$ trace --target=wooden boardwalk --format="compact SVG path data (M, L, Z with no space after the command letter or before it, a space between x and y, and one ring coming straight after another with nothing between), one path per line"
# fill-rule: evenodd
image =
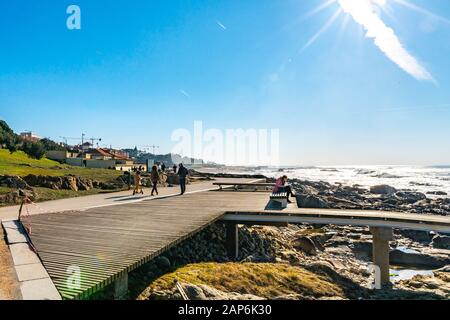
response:
M87 210L37 215L27 218L23 222L26 227L31 227L31 239L43 264L63 298L68 299L84 298L113 282L124 274L138 267L217 220L228 210L234 211L238 209L248 210L262 208L267 204L267 193L253 193L251 198L240 192L233 193L212 191L145 201L137 203L96 208ZM80 267L81 275L81 288L74 289L70 281L71 273Z
M31 227L31 239L42 262L61 295L65 299L78 299L87 297L108 285L182 241L198 231L225 216L241 213L253 216L265 213L276 217L277 211L267 211L268 193L262 192L209 191L144 201L134 203L89 209L85 211L75 211L37 215L28 218L22 222L27 227ZM427 222L427 216L361 211L353 211L356 218L347 217L349 222L353 219L358 220L358 215L365 219L370 218L386 221L386 217L392 216L393 222L403 219ZM327 212L332 216L346 215L351 211L297 209L295 205L291 205L279 215L286 219L293 216L306 216L305 221L313 215L328 217ZM450 231L450 222L448 217L430 217L428 223L446 226ZM81 281L78 286L71 282L73 271L81 274Z

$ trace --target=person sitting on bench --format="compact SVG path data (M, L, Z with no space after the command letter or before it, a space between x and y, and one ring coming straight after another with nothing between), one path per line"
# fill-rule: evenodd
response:
M289 198L290 196L295 197L292 191L292 190L291 186L287 184L288 177L285 175L276 180L275 185L273 191L273 193L277 193L286 192L287 196L287 201L288 203L292 203Z

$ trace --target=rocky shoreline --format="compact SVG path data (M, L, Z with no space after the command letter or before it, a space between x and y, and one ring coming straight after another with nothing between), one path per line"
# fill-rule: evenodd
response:
M325 276L344 290L346 297L334 297L349 299L450 299L450 235L437 234L433 232L402 230L395 230L394 239L390 244L390 258L392 267L393 287L380 290L372 290L373 277L369 269L372 252L372 237L368 228L345 226L323 225L308 225L290 225L286 227L242 226L239 230L240 251L238 259L239 263L254 263L261 264L274 263L300 267L319 275ZM294 180L290 181L297 195L298 206L313 208L367 209L408 212L450 216L450 198L429 199L426 195L409 190L399 190L385 185L377 186L367 189L356 186L333 185L323 182ZM225 228L221 223L217 223L168 251L154 261L137 271L132 277L140 289L133 294L140 299L180 299L181 297L175 286L162 290L153 288L151 283L162 275L185 265L206 262L225 263L229 262L225 246ZM315 299L326 298L305 292L300 295L261 297L256 296L250 292L223 292L207 285L197 285L190 283L182 283L182 287L190 294L192 299ZM401 276L409 273L415 276ZM142 288L142 282L149 285Z

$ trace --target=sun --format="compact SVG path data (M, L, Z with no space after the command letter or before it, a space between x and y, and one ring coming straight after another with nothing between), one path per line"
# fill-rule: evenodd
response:
M302 51L313 44L320 36L323 33L328 29L343 15L345 15L341 28L340 33L344 33L348 20L348 13L344 13L343 7L346 5L351 5L357 8L355 9L361 11L366 9L368 4L389 15L392 14L390 9L391 5L398 5L402 7L434 18L449 25L450 25L450 20L444 17L438 15L424 8L414 4L408 0L324 0L321 4L311 10L303 16L303 19L310 18L329 7L333 5L337 6L336 10L328 20L324 24L306 43L301 50Z

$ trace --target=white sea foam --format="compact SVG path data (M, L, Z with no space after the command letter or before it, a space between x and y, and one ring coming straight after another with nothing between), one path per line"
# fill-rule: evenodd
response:
M254 173L262 174L269 177L277 177L285 173L290 178L295 178L314 181L325 181L331 183L342 183L345 185L358 185L368 188L371 186L382 184L387 184L399 189L407 189L426 193L432 191L441 191L446 192L450 198L450 166L421 167L419 166L329 166L325 167L306 167L272 168L227 168L228 173L256 174Z

